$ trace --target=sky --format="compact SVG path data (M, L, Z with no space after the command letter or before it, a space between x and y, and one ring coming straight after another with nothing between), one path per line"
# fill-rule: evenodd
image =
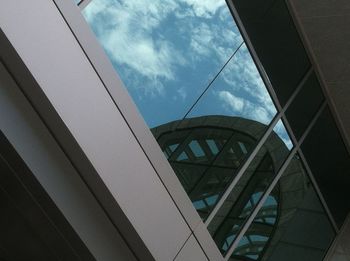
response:
M263 82L247 48L237 27L224 0L106 0L93 0L82 12L100 42L122 81L137 105L146 122L150 128L182 118L188 113L188 117L208 115L218 115L237 116L257 121L268 125L276 114L276 109ZM282 126L276 126L275 130L290 148L292 144L282 123ZM235 54L191 111L190 108L229 59L234 52Z

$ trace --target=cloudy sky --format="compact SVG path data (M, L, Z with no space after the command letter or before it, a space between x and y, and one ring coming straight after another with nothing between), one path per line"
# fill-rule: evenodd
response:
M102 45L126 87L133 98L149 127L154 127L175 120L182 119L196 100L235 51L236 53L211 86L187 116L191 117L205 115L220 115L239 116L268 124L276 114L276 110L245 45L240 46L243 40L224 0L94 0L84 10L83 14ZM275 129L286 142L289 142L283 125Z

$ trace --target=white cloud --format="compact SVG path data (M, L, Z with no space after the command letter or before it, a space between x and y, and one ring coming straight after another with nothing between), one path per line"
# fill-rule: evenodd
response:
M152 36L152 30L161 24L162 20L166 18L178 5L172 0L156 0L148 1L144 0L132 1L119 1L107 0L105 1L93 1L86 10L84 14L89 23L94 25L95 30L102 44L112 60L117 63L128 66L153 82L159 82L160 79L170 80L174 79L174 67L180 64L185 64L182 54L168 41L161 39L154 39ZM165 88L162 84L155 84L151 87L160 92Z
M250 116L251 119L259 120L260 122L268 124L276 113L276 109L268 92L252 59L245 45L243 45L223 71L221 76L227 84L229 88L228 91L235 93L240 93L245 98L246 108L245 113Z
M242 40L237 28L235 29L231 16L224 0L139 0L95 0L83 11L85 18L93 27L97 36L111 59L114 63L120 65L123 70L128 72L128 82L136 83L130 88L139 88L144 89L144 94L157 94L165 95L165 88L168 81L177 80L176 70L181 66L187 67L191 66L192 70L197 68L199 62L211 62L218 71L234 50L235 45ZM168 27L171 31L174 26L174 35L178 37L187 37L187 40L180 39L181 45L174 43L168 39L164 39L161 34L153 35L155 31L161 32ZM173 22L182 24L170 24L167 18L174 14L179 20ZM207 20L219 12L219 16L211 20ZM132 71L141 75L133 75ZM213 74L218 72L213 70Z
M208 18L212 17L217 11L220 7L224 7L226 5L225 1L215 0L179 0L182 2L187 4L192 7L196 16Z
M244 106L244 99L237 97L231 93L227 91L219 91L218 94L219 98L225 102L233 111L239 112L243 110Z
M251 119L268 125L271 119L271 115L265 108L258 104L251 102L243 97L238 97L228 91L220 91L216 93L219 99L223 102L222 105L231 115Z
M192 34L190 42L190 47L194 52L192 55L198 60L202 59L209 56L212 56L212 47L211 43L215 37L215 32L211 29L209 25L205 23L201 23L198 25L194 26L194 28L192 28Z

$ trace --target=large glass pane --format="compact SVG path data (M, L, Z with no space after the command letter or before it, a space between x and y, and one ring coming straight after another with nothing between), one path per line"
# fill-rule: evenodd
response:
M235 239L237 235L258 203L262 196L276 175L279 169L285 160L289 153L289 149L281 138L273 131L259 151L248 168L238 182L211 222L208 227L209 231L213 237L217 245L224 255ZM271 204L278 199L271 198L267 201ZM266 218L274 218L270 217L266 216ZM271 221L271 219L266 220Z
M340 229L350 210L350 190L350 158L341 136L328 107L326 107L307 136L301 147L303 152L320 189L336 222Z
M151 128L175 120L181 119L213 78L234 52L243 40L224 0L212 1L164 0L93 0L82 12L100 42L147 123Z
M296 137L300 138L312 119L315 115L323 102L324 98L322 91L315 73L312 73L308 78L300 91L295 98L286 112L286 115Z
M287 261L318 261L322 260L335 235L335 233L331 225L316 193L306 174L298 156L295 156L274 189L267 199L243 237L229 260L242 260Z

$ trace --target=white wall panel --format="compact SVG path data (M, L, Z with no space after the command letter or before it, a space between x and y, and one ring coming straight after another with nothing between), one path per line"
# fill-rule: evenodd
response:
M115 199L153 256L158 260L169 260L173 259L189 235L190 230L165 188L132 134L129 128L78 44L53 2L45 0L27 1L17 1L10 0L1 2L0 17L0 23L2 29L52 105L95 169L105 186Z

